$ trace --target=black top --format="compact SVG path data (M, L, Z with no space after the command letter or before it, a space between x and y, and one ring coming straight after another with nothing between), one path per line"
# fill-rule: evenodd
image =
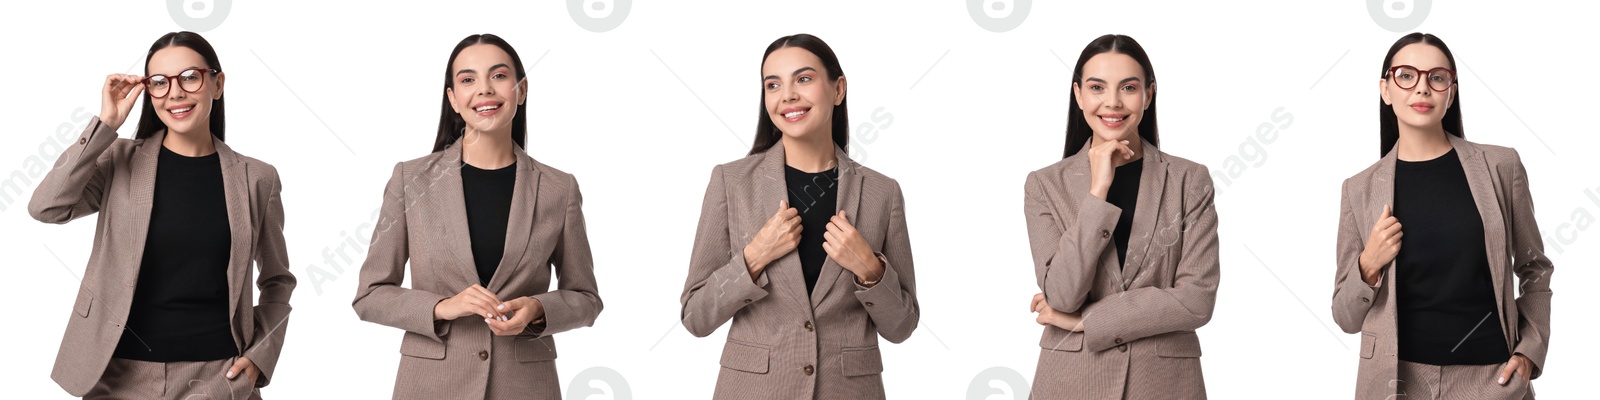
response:
M1120 266L1125 262L1129 239L1138 197L1143 157L1115 168L1113 181L1107 192L1107 201L1120 208L1121 212L1113 234L1114 241Z
M125 329L113 355L118 358L156 362L203 361L225 359L239 354L232 335L229 312L228 268L230 259L231 234L219 156L215 153L199 157L185 157L162 147L158 156L153 204L136 286Z
M817 173L808 173L785 165L785 174L789 205L797 210L801 220L801 237L797 249L802 265L802 270L808 295L812 292L820 274L827 255L822 246L825 241L826 226L832 217L837 213L838 171L837 167Z
M503 255L516 174L515 163L499 169L485 170L463 163L461 168L462 182L472 254L480 284L486 287L497 269Z
M1396 258L1394 290L1396 290L1399 358L1406 361L1437 365L1479 365L1504 363L1510 357L1501 328L1487 256L1484 227L1456 150L1432 160L1412 162L1396 160L1393 214L1402 224L1402 245Z

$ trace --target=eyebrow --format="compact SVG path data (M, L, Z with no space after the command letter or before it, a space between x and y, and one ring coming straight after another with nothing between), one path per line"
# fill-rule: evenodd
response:
M798 69L791 73L791 76L795 76L807 71L816 71L816 69L810 66L806 66ZM776 79L780 78L776 75L768 75L763 78L763 81L771 79Z
M1128 77L1130 78L1125 78L1118 83L1126 83L1132 81L1137 82L1142 80L1138 77ZM1087 82L1091 82L1108 83L1104 80L1096 77L1091 77L1084 80Z
M501 68L509 68L509 65L503 63L497 64L489 68L490 72L491 71ZM476 73L476 71L472 69L462 69L457 71L455 75L458 75L472 73Z

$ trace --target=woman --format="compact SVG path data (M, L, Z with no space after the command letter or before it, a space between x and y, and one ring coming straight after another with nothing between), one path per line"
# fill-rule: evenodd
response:
M704 200L682 300L682 323L694 336L705 337L732 318L714 397L719 399L884 398L878 335L896 344L908 338L919 322L912 257L898 182L849 160L845 76L833 51L815 35L799 34L780 38L767 47L761 66L762 98L754 146L747 157L714 167Z
M1031 309L1045 328L1032 393L1035 398L1134 399L1201 399L1206 397L1200 362L1201 348L1195 330L1210 321L1219 279L1217 223L1211 182L1207 167L1159 151L1155 101L1156 81L1149 57L1136 41L1126 35L1105 35L1094 40L1082 51L1074 69L1064 159L1027 176L1024 207L1040 294L1033 296Z
M28 211L38 221L59 224L99 212L92 253L51 376L68 394L90 398L184 398L192 394L234 398L260 398L257 388L267 386L282 347L295 279L289 268L282 230L284 221L278 174L272 165L238 154L224 143L224 74L214 48L197 33L179 32L164 34L148 50L144 76L110 74L102 89L102 110L79 137L76 148L64 152L33 194ZM145 99L134 140L119 140L117 132L139 97ZM259 303L249 283L254 280L260 291ZM253 279L252 261L261 276Z
M386 187L379 225L375 230L353 306L361 319L406 330L400 349L402 356L393 395L397 399L560 399L553 334L592 325L601 310L581 206L581 195L574 176L533 160L523 150L526 134L526 73L516 51L497 35L471 35L457 44L447 61L440 126L432 154L397 164ZM410 288L402 287L408 259L414 272ZM559 281L558 290L549 291L552 268Z
M1446 45L1434 35L1413 33L1400 38L1387 52L1379 82L1381 160L1343 183L1332 312L1336 322L1346 333L1362 333L1356 399L1402 396L1413 399L1457 398L1514 399L1533 398L1530 380L1540 375L1548 347L1552 264L1544 255L1525 170L1515 149L1464 141L1454 57Z

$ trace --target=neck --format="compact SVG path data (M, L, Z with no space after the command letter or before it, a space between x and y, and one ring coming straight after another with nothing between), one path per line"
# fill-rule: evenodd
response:
M481 169L499 169L513 164L515 160L513 149L514 144L509 131L503 132L482 132L468 127L460 140L463 147L463 162Z
M1428 127L1416 127L1399 124L1399 136L1396 144L1397 158L1404 161L1424 161L1434 159L1450 151L1452 147L1441 124Z
M208 125L200 124L202 128L194 131L186 132L167 131L162 142L162 146L175 153L189 157L197 157L209 155L216 151Z
M783 134L781 140L784 146L785 165L810 173L825 171L834 167L837 163L834 144L830 135L818 132L800 137L794 137Z

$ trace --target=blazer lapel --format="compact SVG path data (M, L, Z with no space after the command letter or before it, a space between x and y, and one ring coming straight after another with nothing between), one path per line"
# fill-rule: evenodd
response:
M763 153L759 166L752 177L757 203L753 206L756 211L750 224L757 230L777 211L777 203L787 199L787 188L784 169L785 161L784 147L781 141ZM804 315L811 315L812 309L807 302L808 295L805 289L802 268L797 252L792 251L769 264L764 271L775 292ZM740 247L733 251L741 251Z
M1379 161L1370 181L1367 190L1368 195L1365 209L1357 211L1362 213L1357 215L1363 243L1370 238L1371 227L1375 225L1386 206L1392 207L1394 199L1395 173L1395 167L1398 155L1396 149L1392 149ZM1393 278L1395 273L1397 262L1391 261L1384 274L1388 278L1384 281L1394 282ZM1394 290L1389 290L1387 296L1391 297L1389 304L1392 304Z
M249 268L252 264L251 245L254 241L253 230L250 211L252 206L246 165L239 162L237 154L221 141L213 139L214 146L219 156L231 240L230 259L228 265L227 275L229 290L229 313L230 321L238 321L236 316L240 299L248 289ZM235 332L236 344L243 348L246 339L239 335L251 329L243 329ZM254 321L243 321L245 325Z
M844 210L852 225L858 225L863 222L859 218L858 214L862 181L863 177L856 168L858 166L840 149L835 146L836 165L838 169L838 183L836 197L837 204ZM820 304L839 279L845 279L849 282L854 283L854 274L841 266L831 257L826 257L819 274L818 280L810 297L810 305L813 309Z
M1471 143L1452 135L1446 135L1457 152L1467 179L1475 204L1481 217L1485 237L1487 254L1496 301L1497 309L1505 310L1501 287L1505 284L1505 278L1508 274L1508 269L1504 220L1494 186L1493 177L1481 150ZM1506 328L1502 317L1502 329Z
M1161 152L1154 144L1144 142L1142 146L1144 151L1137 199L1132 224L1130 228L1129 242L1123 263L1120 283L1123 290L1127 290L1137 278L1147 260L1148 248L1154 237L1158 221L1162 221L1162 202L1167 174L1167 165ZM1180 206L1173 218L1165 223L1180 224L1184 221Z
M517 164L511 207L502 256L487 288L492 292L499 293L509 279L523 263L521 262L526 253L536 221L535 221L540 175L539 169L535 168L534 161L519 147L513 147Z
M131 257L125 262L127 274L124 278L128 284L134 284L139 276L142 258L151 218L159 152L165 133L164 129L143 140L131 160L131 184L129 188L133 209L131 224L132 229L127 236Z
M444 249L454 257L457 270L469 285L479 283L473 256L471 252L471 242L467 224L463 187L460 172L462 160L462 147L459 140L445 149L443 156L438 159L437 163L429 166L430 171L424 171L425 176L435 176L436 181L427 186L426 198L434 204L430 211L436 212L444 229Z

